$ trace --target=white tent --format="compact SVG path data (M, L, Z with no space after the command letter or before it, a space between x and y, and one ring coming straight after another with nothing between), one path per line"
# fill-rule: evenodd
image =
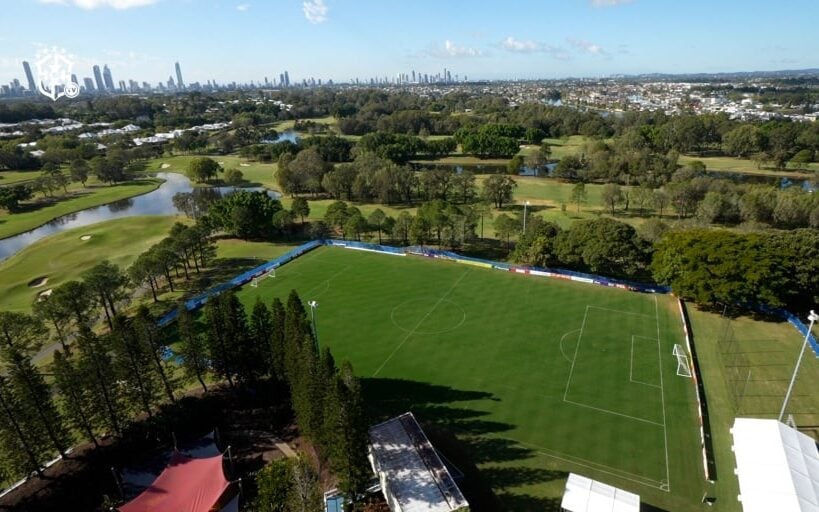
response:
M562 509L571 512L640 512L640 496L574 473L570 472L561 504Z
M815 440L776 420L741 418L736 418L731 432L733 436L733 449L737 464L736 471L740 487L740 499L744 512L770 511L785 512L819 512L819 456Z

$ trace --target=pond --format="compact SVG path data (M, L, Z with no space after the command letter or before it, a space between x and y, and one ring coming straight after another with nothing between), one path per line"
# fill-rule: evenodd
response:
M216 191L223 196L239 189L235 187L217 187L210 189L195 189L188 178L182 174L162 172L155 175L165 181L158 189L143 195L84 210L57 218L46 224L30 231L0 240L0 261L4 260L20 251L34 242L51 235L72 229L115 219L145 215L176 215L181 213L173 203L173 197L178 193L200 190L205 191ZM241 189L251 191L260 191L265 189L256 187ZM273 191L267 191L271 197L278 198L279 194Z

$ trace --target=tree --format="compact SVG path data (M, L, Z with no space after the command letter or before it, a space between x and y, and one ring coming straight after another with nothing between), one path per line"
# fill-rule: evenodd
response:
M667 193L663 189L658 189L653 191L653 195L651 204L658 210L658 217L662 218L663 213L665 209L668 205L670 200Z
M378 243L381 244L383 239L381 238L383 225L386 219L386 215L381 209L377 208L369 215L367 220L368 224L373 227L377 229L378 233Z
M7 375L11 391L16 398L22 415L20 423L31 433L34 448L50 443L59 454L65 457L70 440L68 432L54 403L51 391L41 373L32 363L32 358L40 349L47 332L41 321L29 315L18 313L0 312L0 360L3 364L3 370Z
M496 208L501 208L506 204L512 201L514 189L517 185L516 181L509 176L497 174L493 174L486 179L483 184L482 197L486 200L494 204Z
M244 176L240 169L232 168L225 171L224 176L224 180L226 184L233 186L238 186L244 182Z
M495 218L493 225L496 236L506 240L507 247L511 246L510 237L519 231L519 223L507 215L502 213Z
M211 206L209 215L215 225L236 236L243 239L262 239L269 235L273 227L273 216L283 208L279 200L273 199L264 191L255 192L239 191L225 197Z
M638 235L632 226L609 218L602 218L594 220L579 221L572 225L571 229L561 232L556 243L556 251L560 261L565 264L594 272L610 275L633 277L645 268L648 262L648 248Z
M193 317L186 307L183 305L178 308L177 321L177 328L181 343L179 352L181 357L182 366L185 373L186 377L191 378L195 377L205 392L209 391L205 382L205 377L209 369L209 363L206 340L197 330Z
M221 167L216 161L208 157L198 157L191 160L188 165L187 172L188 177L200 183L213 179L217 174Z
M604 186L601 195L602 202L609 207L611 215L615 215L615 207L623 201L624 197L621 187L615 183L609 183Z
M80 181L84 188L89 177L90 168L88 164L85 160L79 159L71 162L70 167L70 174L71 178L75 181Z
M750 155L761 151L763 142L761 133L758 127L747 123L743 123L725 134L723 138L723 146L726 152L734 156L742 158L750 156Z
M60 408L70 426L74 429L83 433L99 448L99 443L95 432L96 424L93 405L89 403L90 396L85 385L86 376L79 373L75 360L70 351L65 351L56 350L54 354L54 358L51 366L54 382L54 386L61 406Z
M256 497L253 502L251 509L257 512L287 512L291 510L290 505L293 500L291 496L294 487L293 460L287 458L275 459L262 468L256 475L255 481L257 490Z
M15 185L13 186L8 186L0 187L0 207L11 213L16 212L19 207L20 202L28 200L33 196L33 192L32 188L26 185Z
M129 282L128 277L121 271L119 267L111 263L107 260L104 260L82 274L83 281L91 292L96 296L96 304L103 308L109 327L113 328L112 322L112 318L117 315L116 304L128 297L124 289Z
M132 321L137 339L145 348L153 364L153 369L158 375L167 397L171 403L175 402L174 389L175 384L173 378L171 366L166 367L164 361L164 357L166 353L166 348L160 339L160 333L157 327L156 321L151 315L146 305L141 305L138 309Z
M587 194L584 182L580 182L572 187L571 194L571 201L576 204L577 211L578 215L580 212L581 204L586 203Z
M303 225L305 217L309 216L310 210L308 202L305 198L301 197L295 197L292 202L291 207L291 213L295 216L299 216Z

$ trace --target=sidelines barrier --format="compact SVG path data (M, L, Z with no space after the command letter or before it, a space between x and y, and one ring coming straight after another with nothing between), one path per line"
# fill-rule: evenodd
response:
M530 275L568 280L647 293L657 293L664 294L670 292L670 288L662 286L604 277L596 275L562 269L556 269L526 266L520 266L499 262L464 256L453 252L433 249L420 246L412 246L407 248L408 253L422 256L446 259L462 263L486 268L490 268Z
M798 331L803 337L807 336L809 344L817 357L819 357L819 344L813 334L809 334L809 327L804 324L799 318L788 311L783 309L770 307L763 305L758 305L754 307L763 313L775 315L787 321L798 330Z
M193 297L184 302L185 307L190 311L197 310L207 303L210 298L218 295L224 292L241 286L247 283L269 271L287 263L312 250L323 245L323 241L311 241L259 266L245 272L224 283L217 285L203 293ZM163 327L169 324L176 319L178 313L177 309L173 309L161 317L157 322L158 327Z
M353 241L329 239L321 241L322 244L328 246L341 247L355 250L359 250L369 252L373 252L399 256L406 256L406 253L403 249L390 246Z
M695 385L700 433L704 472L706 479L712 482L716 480L716 472L715 459L711 435L710 420L707 405L704 384L701 376L700 367L685 305L683 300L678 298L678 302L686 344L691 357L692 375Z

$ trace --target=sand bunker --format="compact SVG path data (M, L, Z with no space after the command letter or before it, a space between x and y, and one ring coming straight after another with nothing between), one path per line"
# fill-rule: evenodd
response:
M84 235L79 238L83 241L85 241L89 240L93 237L90 235Z
M221 165L225 165L225 162L223 161L219 161L218 164Z
M34 279L27 284L31 288L38 288L44 286L48 281L48 277L46 276L41 276L39 277Z
M250 167L250 164L244 163L243 163L238 164L242 167Z
M41 301L45 300L52 295L53 291L53 289L49 289L39 293L38 296L37 301Z
M166 169L171 167L171 165L167 163L163 163L162 165L161 163L161 169Z

